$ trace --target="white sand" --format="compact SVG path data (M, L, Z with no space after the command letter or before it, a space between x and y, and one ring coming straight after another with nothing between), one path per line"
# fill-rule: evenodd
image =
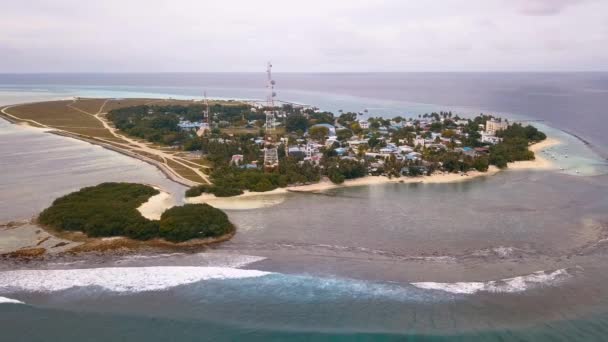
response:
M162 214L165 210L175 206L175 202L172 195L157 188L160 192L159 194L151 197L147 202L143 204L136 209L146 218L152 220L159 220Z
M530 146L530 150L535 153L535 160L529 161L522 161L509 164L509 169L515 170L534 169L546 170L555 169L556 167L551 161L543 157L540 153L544 149L555 146L561 144L559 140L552 138L548 138L543 141Z
M185 203L206 203L217 208L227 210L244 210L255 209L272 206L282 203L285 199L288 192L286 188L279 188L274 190L262 193L246 191L244 194L232 197L217 197L211 194L206 194L196 197L186 198Z
M467 181L480 177L486 177L495 175L502 170L491 165L487 172L470 171L465 174L439 172L429 176L389 178L385 176L369 176L345 181L343 184L335 184L326 179L318 183L277 189L272 191L260 193L248 192L238 196L223 198L218 198L209 194L204 194L200 196L185 199L189 203L206 203L221 209L230 209L234 210L255 209L269 206L283 202L286 192L320 192L332 189L356 186L363 186L392 183L424 183L431 184L460 182ZM530 150L535 153L535 160L509 163L508 170L529 170L533 169L544 170L555 169L555 165L540 155L541 150L560 144L561 142L554 138L548 138L541 142L530 146Z

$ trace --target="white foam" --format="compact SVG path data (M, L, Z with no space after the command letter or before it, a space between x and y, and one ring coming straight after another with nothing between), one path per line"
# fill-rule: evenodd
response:
M534 286L543 285L554 285L572 276L564 269L560 269L549 273L542 271L536 272L529 275L521 276L499 280L484 282L458 282L452 283L420 282L411 284L421 289L437 290L457 294L474 294L478 292L505 293L515 293L525 291Z
M54 270L21 270L0 272L0 290L39 292L51 292L65 290L70 288L95 286L114 292L139 292L165 290L169 288L211 279L231 279L259 277L269 274L269 272L222 267L156 266L154 267L126 267Z
M13 299L9 298L3 297L0 296L0 304L8 303L13 304L24 304L24 303L18 300Z
M266 257L247 255L223 253L209 253L204 253L191 254L181 253L173 253L146 255L138 255L126 256L115 262L115 264L128 266L129 263L138 262L146 262L150 260L160 261L165 260L173 260L177 261L182 260L191 260L199 266L237 268L241 268L250 264L261 261L266 259Z

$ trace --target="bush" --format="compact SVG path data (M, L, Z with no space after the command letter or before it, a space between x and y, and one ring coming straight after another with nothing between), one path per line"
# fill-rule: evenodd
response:
M187 204L180 207L174 207L169 209L162 214L160 222L160 236L169 241L178 242L198 238L218 237L234 231L234 227L230 222L226 214L218 209L214 208L207 204Z
M233 187L223 186L214 186L210 189L210 193L218 197L229 197L236 196L240 195L244 193L241 189Z
M124 236L139 240L146 240L158 237L163 237L170 241L178 242L187 240L192 238L218 236L235 229L222 211L207 205L190 205L172 208L163 213L160 221L149 220L142 216L137 208L151 197L159 193L156 189L145 185L125 183L103 183L97 186L85 188L57 199L39 215L38 222L59 230L76 231L81 231L91 237ZM210 190L209 186L199 186L190 193ZM210 189L219 192L232 190L214 187Z
M90 236L114 236L123 235L140 239L149 238L158 228L138 212L137 208L151 197L159 193L155 188L139 184L119 183L103 183L97 186L84 188L78 191L56 199L51 206L43 211L39 216L38 221L43 224L62 230L75 231L81 231Z
M194 186L185 191L185 196L188 197L196 197L201 195L204 193L209 193L211 189L211 187L212 186L204 184L206 185L202 185Z

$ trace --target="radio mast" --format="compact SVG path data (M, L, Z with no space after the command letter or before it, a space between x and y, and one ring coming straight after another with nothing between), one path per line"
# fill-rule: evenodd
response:
M209 106L207 98L206 91L204 93L204 103L205 107L202 114L203 118L201 126L196 133L199 137L203 136L207 130L211 131L211 121L209 109Z
M276 83L272 78L272 64L268 61L267 68L267 91L268 89L267 102L266 120L265 131L265 140L266 140L264 152L264 169L273 169L277 167L279 163L278 155L278 151L272 140L272 133L274 133L275 119L275 106L274 99L276 95L274 87Z

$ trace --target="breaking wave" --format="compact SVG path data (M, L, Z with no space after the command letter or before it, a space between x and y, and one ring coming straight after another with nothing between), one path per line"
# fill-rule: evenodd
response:
M0 304L24 304L24 303L18 300L13 299L0 296Z
M455 294L474 294L479 292L502 293L515 293L525 291L533 287L543 285L547 286L556 285L572 276L564 269L560 269L552 272L540 271L528 275L485 282L460 282L450 283L422 282L412 283L412 285L422 289L443 291Z
M182 285L190 284L209 279L231 279L261 277L271 273L255 270L246 270L226 267L157 266L153 267L126 267L79 269L51 270L21 270L0 272L0 290L7 291L52 292L81 287L100 287L111 292L131 292L129 293L163 290Z

